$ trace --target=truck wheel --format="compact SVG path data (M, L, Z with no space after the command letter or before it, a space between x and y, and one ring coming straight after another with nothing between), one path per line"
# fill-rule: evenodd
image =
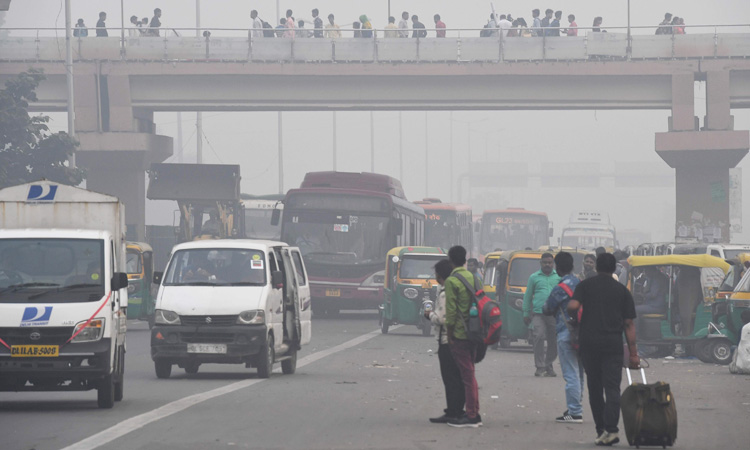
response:
M124 378L125 356L125 351L124 346L121 346L119 353L119 368L114 387L114 401L122 401L124 394Z
M713 341L708 348L711 357L714 363L722 365L726 365L730 364L732 357L731 344L725 339L713 339Z
M293 350L289 356L291 358L281 361L282 373L288 375L294 374L296 370L297 360L297 351Z
M260 378L269 378L273 369L274 357L274 341L273 336L269 334L265 344L257 358L258 358L257 373Z
M184 369L187 374L197 374L199 370L200 364L201 363L190 363L186 365L185 365Z
M158 379L166 379L170 377L172 368L172 364L166 361L159 360L155 362L155 371Z
M382 334L388 334L388 330L390 325L390 321L387 318L383 317L381 325L381 330Z
M115 398L115 383L114 381L115 377L113 374L109 374L101 380L97 389L97 399L98 407L104 409L110 409L114 406Z

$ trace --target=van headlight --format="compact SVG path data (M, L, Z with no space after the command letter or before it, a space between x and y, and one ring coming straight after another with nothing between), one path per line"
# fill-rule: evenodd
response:
M240 313L237 319L236 324L242 325L255 324L261 324L265 323L265 315L264 310L248 310Z
M76 343L98 341L102 336L105 322L105 318L97 318L86 324L86 321L78 323L75 327L74 332L75 337L70 342Z
M180 325L181 323L180 318L178 314L172 311L165 310L161 310L157 309L155 312L155 324L170 325Z
M361 287L381 287L384 285L385 277L385 271L383 270L378 272L377 272L370 276L361 283Z

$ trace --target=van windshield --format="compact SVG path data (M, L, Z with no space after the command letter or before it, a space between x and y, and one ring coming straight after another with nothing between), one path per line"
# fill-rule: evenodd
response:
M164 285L171 286L264 286L266 282L266 260L264 252L256 250L220 248L222 249L190 249L177 251L172 258L166 274Z
M104 296L103 255L103 241L95 239L0 239L0 303L66 303L98 301Z

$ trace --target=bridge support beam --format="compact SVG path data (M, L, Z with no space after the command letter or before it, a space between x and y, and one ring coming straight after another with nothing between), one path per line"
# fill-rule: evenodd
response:
M116 196L125 204L126 224L128 228L128 240L145 240L145 201L146 197L145 186L146 179L145 172L151 163L163 161L172 155L173 144L171 137L156 135L148 133L100 132L81 132L76 135L81 145L76 155L78 164L87 170L87 189Z
M153 115L151 111L132 108L130 84L128 76L113 76L101 73L83 73L75 77L76 115L75 125L80 146L76 154L76 163L87 171L87 188L99 192L116 196L125 204L129 240L145 240L145 171L153 162L162 162L173 154L172 138L154 134Z
M706 73L707 111L703 128L697 127L698 121L694 116L694 74L677 74L672 77L673 104L669 132L656 133L655 145L656 151L665 162L676 171L676 238L693 238L714 242L730 242L729 169L735 167L750 150L750 131L733 131L730 110L729 85L729 71Z

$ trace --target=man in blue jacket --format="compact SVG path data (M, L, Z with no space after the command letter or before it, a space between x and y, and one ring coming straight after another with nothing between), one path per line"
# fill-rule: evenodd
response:
M565 392L567 409L561 416L556 418L557 423L582 423L582 398L584 378L584 369L578 357L577 348L574 348L567 322L571 321L566 309L576 287L580 281L578 277L573 274L574 261L572 255L567 252L559 252L554 258L557 274L562 277L562 281L556 286L552 290L543 309L544 314L556 317L557 348L563 377L565 381Z

